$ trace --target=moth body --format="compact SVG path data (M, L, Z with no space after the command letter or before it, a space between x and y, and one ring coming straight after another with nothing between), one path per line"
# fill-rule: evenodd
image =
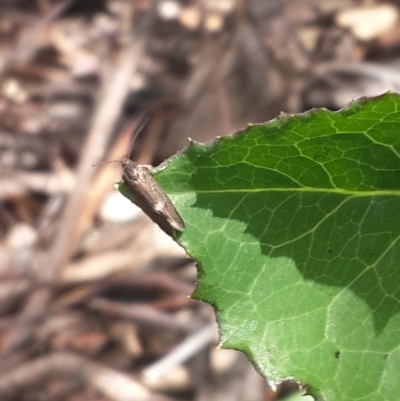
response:
M135 197L136 202L150 218L151 218L165 231L170 235L172 232L171 227L176 230L183 231L185 225L168 196L153 177L149 168L145 166L137 164L125 156L121 162L123 169L123 180L126 186L131 190Z

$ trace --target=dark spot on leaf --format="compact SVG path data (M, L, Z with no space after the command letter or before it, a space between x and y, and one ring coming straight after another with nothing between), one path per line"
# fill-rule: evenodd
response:
M383 359L387 359L388 355L389 354L384 354Z
M340 351L336 351L335 354L334 353L336 359L339 359L340 355Z

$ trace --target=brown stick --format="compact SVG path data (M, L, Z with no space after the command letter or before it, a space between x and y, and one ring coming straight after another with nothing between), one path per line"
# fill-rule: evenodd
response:
M100 298L95 298L88 303L88 307L93 310L109 315L130 320L140 325L159 330L182 333L189 331L191 325L183 323L169 314L158 310L150 306L144 304L138 305L128 305L120 302L112 301Z
M71 353L65 352L57 352L48 356L42 357L27 363L15 369L8 373L3 373L0 379L0 393L1 399L12 396L31 386L35 386L50 379L62 377L71 379L80 383L88 385L115 401L171 401L169 398L152 393L139 383L129 376Z
M103 154L129 90L129 83L141 52L142 44L138 40L127 49L119 66L115 71L105 88L104 95L99 103L88 134L77 170L77 179L75 187L69 198L60 223L60 229L56 234L55 239L49 254L44 257L40 267L41 278L45 280L51 280L56 278L63 267L69 259L75 247L78 240L76 233L78 229L79 218L87 195L90 190L90 183L95 171L91 166L99 161ZM35 320L35 316L40 315L48 303L51 296L51 289L41 289L33 293L26 306L19 316L21 320ZM31 336L31 330L12 331L5 340L3 348L4 354L8 354L24 343Z

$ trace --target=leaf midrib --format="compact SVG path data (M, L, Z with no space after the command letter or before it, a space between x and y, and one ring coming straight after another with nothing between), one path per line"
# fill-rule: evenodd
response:
M188 193L203 194L216 194L239 193L251 193L274 192L282 192L315 193L326 193L337 194L355 197L389 196L400 196L400 190L382 190L354 191L348 190L327 188L323 188L319 189L310 187L304 187L300 188L250 188L234 189L212 190L196 190L171 192L171 194L176 195L183 195Z

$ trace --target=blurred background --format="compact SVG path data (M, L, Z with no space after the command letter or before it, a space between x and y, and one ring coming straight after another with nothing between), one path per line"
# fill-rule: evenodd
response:
M92 166L102 160L119 159L126 154L139 163L156 165L186 146L189 137L204 143L218 136L231 134L253 123L267 121L282 112L297 113L317 106L337 110L356 97L380 94L388 90L400 91L400 1L369 0L0 0L0 399L24 401L168 401L211 400L271 401L278 398L241 353L230 350L217 350L218 332L212 308L188 298L196 285L195 263L186 257L182 249L128 201L113 191L113 184L122 178L119 162ZM131 150L132 135L148 120Z

